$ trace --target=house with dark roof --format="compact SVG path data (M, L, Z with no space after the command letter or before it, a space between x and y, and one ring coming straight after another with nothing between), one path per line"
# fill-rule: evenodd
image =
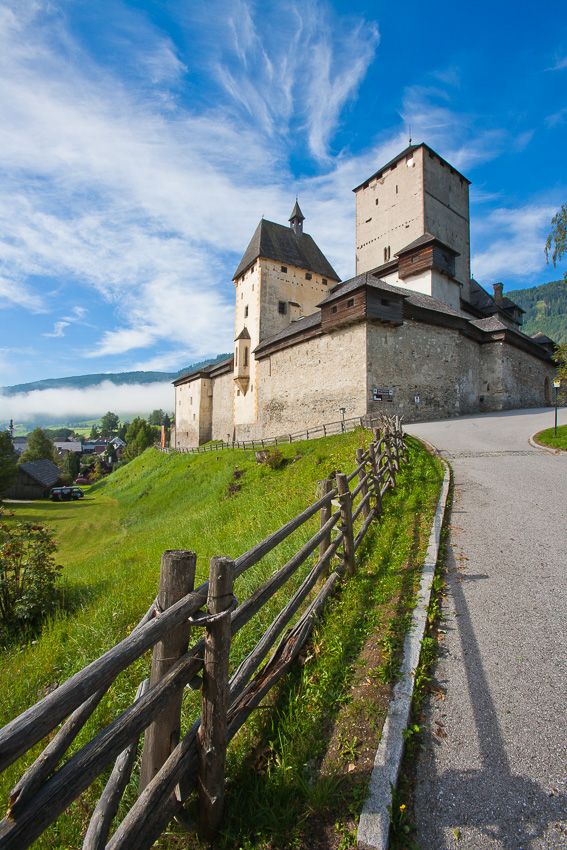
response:
M305 218L296 200L288 227L262 218L235 272L235 340L233 357L175 380L176 426L171 443L182 448L212 440L262 438L304 429L339 419L342 408L348 418L386 412L402 415L408 422L471 413L550 404L554 370L552 341L539 335L529 337L521 332L523 310L503 294L501 283L494 283L492 295L470 276L469 180L425 144L411 145L356 188L356 276L342 282L312 237L303 231Z
M23 463L18 466L18 475L15 482L2 494L5 498L20 499L39 499L48 495L49 491L59 481L60 470L54 463L45 459Z

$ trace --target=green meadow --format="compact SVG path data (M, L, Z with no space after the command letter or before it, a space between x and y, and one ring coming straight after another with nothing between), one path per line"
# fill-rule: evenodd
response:
M157 594L161 553L168 549L186 548L197 552L197 585L208 576L208 561L214 554L236 558L316 500L317 481L337 470L349 473L355 466L355 449L367 444L369 434L363 431L281 447L284 462L276 469L257 464L254 452L231 450L196 455L178 454L166 455L151 449L98 484L86 489L85 499L77 502L9 504L16 517L51 526L58 544L57 560L62 566L59 610L29 642L5 647L1 654L0 725L4 725L52 689L121 640L134 627ZM347 835L361 808L368 777L348 776L348 788L333 778L333 768L323 764L333 732L347 706L361 651L370 638L385 647L376 668L363 672L386 684L394 679L399 651L443 476L442 465L408 437L410 462L401 471L396 488L386 495L384 522L375 525L357 554L358 569L354 578L340 589L316 629L311 661L298 667L267 701L271 708L257 712L233 742L229 753L226 813L218 847L309 847L309 824L315 815L326 819L337 834ZM119 677L75 743L77 748L130 704L138 682L149 674L150 653ZM33 846L72 848L80 846L92 808L102 789L109 770ZM316 516L236 582L235 592L242 601L313 534L319 523ZM293 579L233 641L233 666L246 655L314 562L310 559ZM0 777L2 804L23 770L42 750L41 744ZM169 848L200 845L173 826L155 846ZM188 691L184 706L184 729L199 714L199 693ZM251 768L250 757L259 750L270 753L265 771ZM136 799L135 775L123 806Z

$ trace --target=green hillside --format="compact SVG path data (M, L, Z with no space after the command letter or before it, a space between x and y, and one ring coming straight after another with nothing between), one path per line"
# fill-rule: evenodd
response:
M81 389L91 386L95 386L105 381L109 381L115 384L141 384L166 381L172 381L186 374L229 357L229 354L223 353L214 358L207 359L191 365L175 372L139 371L112 373L101 373L42 380L0 388L2 395L7 396L39 390L43 390L55 388L77 388Z
M197 551L197 584L206 578L211 555L238 556L304 509L316 498L317 481L338 468L348 473L356 467L355 452L369 437L359 432L281 447L284 461L277 470L256 463L255 452L234 450L196 455L179 454L165 455L152 448L89 490L82 502L11 504L17 518L52 526L59 544L58 562L62 564L61 611L30 644L0 650L0 727L128 634L154 599L158 585L160 556L166 549L185 548ZM366 793L367 769L346 774L341 742L333 772L342 778L340 786L317 776L334 725L345 722L339 741L350 741L349 759L358 760L356 738L364 720L377 742L396 662L394 652L403 642L409 609L415 602L415 581L424 555L443 474L441 464L410 437L410 462L401 468L395 489L384 496L385 519L371 532L357 553L357 575L339 590L327 614L317 626L312 653L281 687L270 710L255 711L249 726L239 734L229 751L226 813L220 847L252 850L289 845L301 850L313 847L307 821L317 805L315 794L323 793L325 804L311 829L321 829L322 822L339 838L351 830ZM104 785L103 776L34 844L34 848L81 847L88 815ZM79 746L127 707L138 682L148 675L150 659L146 655L118 678L77 740ZM317 515L236 582L235 592L241 602L320 527ZM238 664L290 595L288 584L271 604L235 637L232 665ZM8 793L29 760L28 756L0 776L0 800L5 808ZM155 846L167 850L189 846L181 830L174 824ZM353 677L376 683L375 702L352 698ZM200 693L187 690L183 732L199 707ZM270 753L267 770L251 770L250 752ZM367 658L356 664L363 648L370 640L375 649L371 668ZM297 587L314 563L308 559L291 583ZM136 787L127 790L128 806L136 799ZM389 648L390 655L376 655L378 643ZM304 772L309 762L316 784Z
M514 301L526 311L522 331L530 336L538 332L542 332L557 343L567 343L567 284L563 279L527 289L509 291L504 294Z

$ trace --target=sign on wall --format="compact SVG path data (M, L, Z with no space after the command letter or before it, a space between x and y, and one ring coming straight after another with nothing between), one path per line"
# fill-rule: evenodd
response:
M382 402L393 402L393 389L379 388L373 388L372 392L373 394L373 401Z

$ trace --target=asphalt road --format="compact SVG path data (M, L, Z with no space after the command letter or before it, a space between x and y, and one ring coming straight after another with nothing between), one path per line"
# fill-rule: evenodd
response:
M567 847L567 454L555 454L529 446L529 435L553 425L553 409L529 411L515 411L405 426L407 431L432 443L453 466L455 486L447 560L447 593L443 608L445 636L434 682L443 690L431 695L426 711L427 726L417 768L415 812L420 850L484 848L514 850ZM559 424L567 424L567 410L559 411Z

